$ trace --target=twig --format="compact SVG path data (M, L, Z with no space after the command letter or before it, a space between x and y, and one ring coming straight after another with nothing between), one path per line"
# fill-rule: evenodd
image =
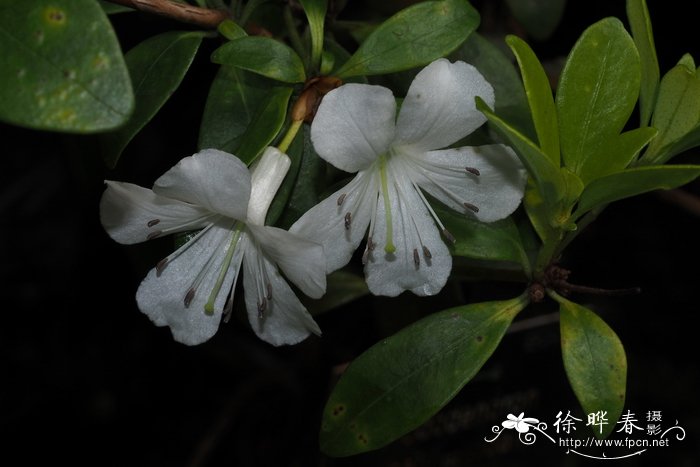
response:
M697 196L681 189L674 189L670 190L657 192L659 196L666 201L674 204L697 216L700 216L700 198Z
M229 13L223 10L208 9L194 6L182 3L178 3L168 0L106 0L110 2L129 7L138 10L170 18L178 21L192 24L209 29L216 29L219 24L224 20L230 17Z

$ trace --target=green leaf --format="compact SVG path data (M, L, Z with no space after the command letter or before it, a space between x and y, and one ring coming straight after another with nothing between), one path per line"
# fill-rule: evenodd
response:
M537 40L542 41L549 38L561 21L566 4L566 0L505 0L515 18L525 29L530 36Z
M660 72L655 47L651 21L645 0L627 0L626 7L633 38L639 53L641 62L640 114L640 124L645 126L649 123L656 101L660 76Z
M221 67L211 85L205 107L200 128L198 147L202 149L209 148L216 148L233 154L237 151L241 137L257 112L267 93L269 82L258 75L233 67Z
M518 74L509 57L498 47L493 44L478 33L472 33L460 48L450 55L452 60L461 60L474 65L489 83L493 86L495 94L495 112L503 119L521 131L528 137L535 137L534 128L523 85Z
M568 379L577 398L586 414L602 411L607 413L608 424L593 428L597 437L603 438L609 435L615 427L624 407L626 386L627 364L625 352L622 344L617 336L600 317L586 308L562 298L558 298L561 313L560 328L563 360Z
M479 24L479 13L465 0L444 0L423 2L400 11L385 22L370 34L353 55L337 72L339 77L344 78L361 75L373 75L391 73L421 66L446 55L458 47Z
M217 27L218 32L228 40L234 40L242 37L246 37L248 35L243 28L232 20L226 19L220 23Z
M305 81L306 77L302 60L291 48L276 40L267 37L249 36L233 40L223 45L213 52L211 59L214 63L241 68L281 82L290 83L300 83Z
M690 72L696 72L696 67L694 59L691 54L685 53L678 62L679 63L676 64L685 66Z
M652 120L652 126L658 129L658 135L650 144L648 149L642 159L645 163L658 164L665 162L675 155L670 150L673 144L679 141L686 135L700 126L700 79L696 74L695 68L691 71L683 64L678 64L669 71L660 82L658 97Z
M246 131L241 136L240 143L238 148L236 154L244 163L249 164L256 159L269 144L273 141L280 131L284 123L287 111L287 108L292 91L292 87L281 86L267 89L265 98L258 109Z
M43 130L87 133L107 130L117 127L125 122L133 110L134 100L128 74L116 36L102 8L94 0L75 0L71 2L58 2L54 0L38 0L26 1L0 0L0 119L9 123Z
M319 65L323 49L324 29L325 18L327 7L327 0L300 0L308 19L311 38L311 47L312 67L316 69Z
M609 162L593 156L601 153L600 149L610 138L619 134L632 113L639 94L640 82L640 58L634 43L620 21L614 18L606 18L589 27L581 36L570 53L561 75L556 100L559 121L562 156L565 165L575 173L580 175L587 171L596 171L599 166L605 166Z
M327 283L326 292L323 297L317 300L313 300L309 299L304 301L309 312L314 316L325 312L349 303L362 297L369 294L369 290L363 276L352 273L341 269L334 272L327 276Z
M106 14L111 15L115 14L128 12L132 12L136 11L135 9L128 7L108 2L103 0L99 0L98 2Z
M602 176L607 175L621 171L630 165L641 151L658 133L655 128L647 127L643 127L628 131L621 134L610 137L605 143L598 148L596 154L592 157L607 163L598 165L588 165L584 167L580 175L585 182L589 182Z
M136 105L133 113L125 125L115 131L99 137L105 162L110 168L115 166L122 152L131 140L155 115L179 86L195 56L203 37L201 32L168 32L148 39L130 50L125 57L133 85L136 98Z
M476 106L487 118L500 135L504 137L513 148L534 181L544 200L548 205L553 205L560 200L563 193L563 181L559 166L554 165L550 159L530 140L521 133L495 114L480 97L476 97Z
M548 156L555 166L560 166L559 129L557 119L557 113L551 87L547 76L539 60L527 43L515 36L510 35L505 40L516 57L521 73L540 148L544 154Z
M526 298L520 297L512 300L474 304L450 309L430 315L375 345L351 363L332 392L325 408L320 435L321 450L330 456L346 456L380 448L422 424L453 398L458 391L474 376L494 351L514 317L526 306Z
M438 217L456 240L454 244L450 246L450 250L453 255L468 257L475 259L497 261L508 261L520 264L525 269L530 267L520 239L519 232L514 222L510 217L496 222L486 223L478 221L450 209L439 203L432 203Z
M577 217L594 208L611 202L658 189L672 189L690 182L700 175L700 165L666 165L664 166L648 166L632 168L597 179L588 184L580 198L576 213Z

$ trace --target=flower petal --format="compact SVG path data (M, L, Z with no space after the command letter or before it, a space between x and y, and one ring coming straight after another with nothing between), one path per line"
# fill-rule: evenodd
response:
M388 173L388 190L391 201L391 213L395 253L386 253L384 249L387 242L387 220L383 198L379 197L375 227L372 238L376 246L368 256L368 260L365 266L366 280L371 292L376 295L395 296L408 289L419 296L433 295L439 292L445 284L450 273L452 264L452 258L436 227L430 214L413 186L405 175L394 170Z
M157 195L152 190L128 183L112 181L105 181L107 188L103 194L100 203L100 218L103 226L112 239L120 243L127 244L139 243L158 236L182 231L199 229L210 223L215 215L203 208L180 201Z
M262 254L253 241L247 243L243 262L245 298L249 321L254 331L260 338L273 345L278 346L288 344L295 344L305 339L310 333L321 334L319 327L280 274L276 267ZM260 290L263 294L265 302L264 309L260 311L259 306L261 301ZM269 280L268 284L260 284L263 279Z
M160 195L202 206L213 212L236 219L245 221L251 188L251 178L247 166L236 157L225 152L213 149L206 149L191 156L183 158L180 162L156 180L153 191Z
M346 84L328 93L323 99L314 118L311 128L311 137L315 150L324 159L340 169L349 172L355 172L365 169L381 154L386 153L395 135L395 114L396 106L394 96L389 89L379 86L359 84Z
M517 422L516 421L515 428L519 433L525 433L529 432L529 430L530 426L528 424L524 423L521 421Z
M320 298L326 291L326 261L322 245L275 227L250 225L249 223L248 229L259 244L265 255L282 270L286 277L296 285L308 296L312 298Z
M518 422L508 420L502 422L502 426L507 429L512 429L516 427L516 423Z
M290 227L290 232L322 245L326 258L326 272L330 273L347 264L364 237L369 224L373 206L376 202L377 194L376 175L374 171L360 171L350 183L308 211Z
M469 134L482 125L487 119L477 110L475 104L475 96L479 96L492 107L495 98L493 88L479 72L472 65L459 61L452 63L445 59L440 59L433 62L418 73L412 83L400 111L397 122L396 139L394 146L412 146L417 149L426 150L445 148Z
M159 275L156 268L152 269L139 287L136 297L139 308L145 314L158 326L169 326L175 340L188 345L200 344L214 335L218 328L223 308L240 266L243 252L239 245L234 254L214 303L214 310L212 315L205 313L205 306L223 267L227 248L233 234L232 230L215 224L200 237L185 244L177 251ZM201 272L201 279L188 306L185 305L185 298Z
M419 166L414 178L424 190L448 206L460 212L467 213L484 222L491 222L508 217L518 206L523 196L527 173L512 150L506 146L497 144L477 147L468 147L428 152L421 156L412 157L413 167ZM477 207L479 212L474 212L464 206L465 202ZM467 172L466 167L478 170L479 175Z
M247 213L247 224L264 225L267 213L269 208L289 170L291 161L287 154L283 153L276 148L272 147L267 147L263 153L251 169L251 190L249 203Z

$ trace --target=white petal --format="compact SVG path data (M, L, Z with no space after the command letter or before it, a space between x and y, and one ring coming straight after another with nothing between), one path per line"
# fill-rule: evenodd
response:
M496 144L477 147L467 147L429 152L413 158L413 162L419 165L423 172L415 176L420 186L433 196L451 208L475 217L484 222L491 222L507 217L518 207L523 195L527 174L514 152L508 147ZM476 213L464 207L463 202L469 203L479 208ZM479 176L466 172L466 167L474 168L479 171Z
M213 212L240 220L245 220L251 189L250 174L246 165L233 155L214 149L206 149L191 156L183 158L180 162L156 180L153 190L160 195L202 206Z
M302 237L322 245L326 258L326 272L330 273L347 264L364 237L369 224L373 207L376 203L377 196L376 173L372 170L359 172L350 183L308 211L297 221L292 225L289 231ZM350 223L346 227L349 212Z
M346 84L330 92L324 97L314 118L311 128L311 138L315 149L320 156L338 168L348 172L355 172L365 169L376 160L377 156L386 152L394 137L395 129L395 100L391 91L385 87L360 84Z
M279 188L286 176L291 164L290 158L276 148L268 146L262 155L255 164L251 171L251 191L247 215L247 223L251 224L264 225L268 210Z
M131 244L145 241L149 238L176 232L199 229L209 223L214 215L205 209L180 201L163 197L156 194L151 190L133 184L111 181L105 181L107 188L103 194L100 203L100 218L103 226L112 239L123 244Z
M433 62L418 73L411 85L398 115L395 147L404 146L412 146L417 149L428 150L444 148L471 133L485 122L486 118L475 107L475 96L479 96L491 106L494 102L494 92L492 87L473 66L460 61L452 63L445 59L440 59Z
M393 233L394 253L386 253L387 222L383 197L379 197L377 215L373 238L376 245L374 251L369 255L365 270L367 283L371 292L376 295L395 296L408 289L419 296L433 295L439 292L445 284L450 273L452 264L452 258L429 212L419 197L415 189L403 174L388 170L388 191L390 196ZM427 247L428 254L422 247Z
M326 291L326 261L322 245L275 227L248 225L248 229L259 244L265 255L280 268L287 278L300 288L307 296L314 298L320 298Z
M229 229L215 225L200 237L181 247L183 251L167 264L159 276L155 268L151 270L138 289L136 297L139 308L145 314L158 326L169 326L175 340L188 345L195 345L206 341L216 333L221 319L222 310L239 269L243 252L241 248L237 248L229 265L219 292L215 298L213 314L205 314L205 306L223 267L226 254L233 232ZM189 305L185 307L185 298L198 275L203 270L204 274Z
M320 329L273 264L258 250L253 241L247 243L243 262L245 298L249 321L254 331L260 338L273 345L295 344L305 339L311 333L321 335ZM261 299L260 289L266 296L269 286L270 298L265 297L265 307L260 318L259 306ZM264 278L269 281L266 285L259 282Z

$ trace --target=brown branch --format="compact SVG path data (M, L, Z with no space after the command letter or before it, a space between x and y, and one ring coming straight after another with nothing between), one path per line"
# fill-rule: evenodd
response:
M174 2L169 0L106 0L110 2L129 7L138 10L162 16L182 22L193 24L208 29L216 29L219 24L224 20L230 18L229 13L223 10L219 10L196 7L188 4Z
M700 216L700 197L681 189L673 189L671 190L657 192L659 196L666 201L676 205L697 216Z

